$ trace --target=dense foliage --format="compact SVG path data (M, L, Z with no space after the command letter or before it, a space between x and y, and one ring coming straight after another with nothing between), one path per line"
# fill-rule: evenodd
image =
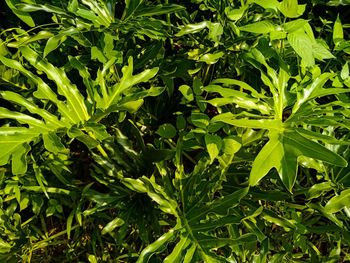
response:
M245 0L123 0L5 0L0 19L0 262L262 262L350 262L350 139L350 76L349 1Z

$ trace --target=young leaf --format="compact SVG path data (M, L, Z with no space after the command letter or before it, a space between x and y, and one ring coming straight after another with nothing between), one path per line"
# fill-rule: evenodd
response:
M333 40L334 44L338 44L339 42L340 41L344 39L344 35L343 28L341 21L338 15L333 27Z

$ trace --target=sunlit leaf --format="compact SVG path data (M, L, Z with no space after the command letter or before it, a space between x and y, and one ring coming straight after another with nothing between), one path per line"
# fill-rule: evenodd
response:
M325 210L330 213L335 213L343 209L344 208L349 208L350 206L350 189L349 189L342 191L339 196L335 196L328 201L325 207Z

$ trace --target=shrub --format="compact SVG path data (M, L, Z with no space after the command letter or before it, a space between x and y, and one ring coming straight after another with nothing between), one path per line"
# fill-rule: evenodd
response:
M6 22L1 26L0 51L0 120L0 257L1 261L54 262L342 262L349 260L350 221L349 138L349 93L350 83L348 59L350 52L348 25L345 21L349 1L315 1L303 4L296 0L270 1L224 1L204 0L180 1L115 0L25 1L6 0L7 7L13 13L6 13Z

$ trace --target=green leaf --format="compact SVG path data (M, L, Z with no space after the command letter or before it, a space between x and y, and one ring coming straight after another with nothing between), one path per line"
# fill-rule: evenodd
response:
M348 145L350 144L350 142L342 140L338 140L332 136L329 136L308 130L300 128L296 128L295 130L304 137L316 140L319 140L325 143L329 144Z
M196 251L197 247L197 245L196 244L192 244L191 246L186 252L185 256L183 260L183 263L191 263L192 261L192 259Z
M249 233L241 236L235 239L229 238L217 238L207 235L201 235L201 237L199 240L201 245L206 248L210 248L214 247L216 248L223 247L227 245L241 245L249 243L254 242L257 240L255 235L251 233Z
M20 211L24 210L25 209L29 206L30 201L29 196L28 194L23 194L21 195L20 206Z
M340 228L343 228L343 222L336 217L336 216L325 209L325 208L318 204L312 203L308 203L307 206L318 211L325 217L331 221Z
M73 127L71 127L67 132L68 136L71 138L75 138L82 142L90 149L92 149L98 146L99 144L99 142L90 136L86 134L81 130L77 128Z
M249 181L250 185L255 185L273 168L275 167L282 181L290 192L296 179L297 171L297 161L299 156L303 156L312 158L326 162L337 166L346 167L347 163L345 159L321 145L313 141L307 139L296 132L287 130L282 133L274 131L270 131L269 136L269 141L258 154L253 163Z
M341 77L343 80L347 80L349 77L349 66L347 61L342 68L341 73Z
M239 27L240 30L252 33L261 34L266 34L275 31L275 25L271 22L268 20L263 20L265 21L261 21L254 23L250 24Z
M206 215L210 213L214 213L222 215L227 215L229 209L231 209L239 205L241 199L248 194L249 190L249 186L236 191L219 199L213 201L202 207L198 209L194 209L187 213L187 216L189 223L193 223L198 221L198 219L199 219Z
M297 227L288 220L284 218L280 217L269 211L265 211L262 216L265 220L274 224L282 227L289 231L290 230L295 230L296 228Z
M240 224L242 219L239 217L230 215L226 215L228 216L225 216L215 220L207 220L206 222L202 223L192 223L191 226L192 231L197 232L201 232L213 230L217 228L219 228L225 225L238 224L236 225Z
M55 13L60 14L66 16L67 14L67 12L65 10L49 4L42 5L38 4L34 4L33 2L30 4L17 4L16 7L20 10L26 12L31 12L42 11L50 13Z
M154 253L159 252L163 249L166 244L175 236L176 232L174 229L170 229L167 233L164 234L155 241L142 250L142 251L137 261L137 263L144 263L148 262L149 259Z
M58 153L64 151L65 149L65 148L60 139L55 133L51 132L42 135L44 143L46 149L54 153Z
M91 9L91 11L95 14L96 14L97 19L96 20L92 20L92 22L98 26L103 26L108 27L113 21L114 23L114 14L111 14L106 5L104 1L98 1L98 2L90 0L86 0L82 2ZM79 13L80 10L84 10L85 12L85 9L79 9L75 13Z
M33 167L34 171L36 180L38 183L40 187L40 188L47 198L49 199L48 193L44 184L45 180L43 175L41 171L41 168L35 163L34 162Z
M287 35L287 33L283 31L276 31L278 30L270 32L270 39L271 41L276 40L278 40L285 39Z
M141 16L139 17L148 16L157 16L161 15L168 14L180 11L185 9L185 7L179 5L173 4L159 4L161 5L157 5L149 7L144 7L137 9L137 10L134 14L134 16ZM130 0L132 1L134 0Z
M102 63L106 63L107 62L107 58L105 57L103 53L98 47L94 46L91 49L91 59L96 60L97 60Z
M217 79L213 80L211 85L207 86L208 89L213 84L218 84L218 83L222 84L226 86L234 86L232 87L239 86L241 93L243 89L244 90L249 91L252 96L252 97L259 98L266 98L266 97L248 84L246 82L234 79L224 78L219 78ZM226 89L218 89L219 86L215 85L214 86L215 90L214 88L213 92L217 92L221 94L223 97L227 96L231 96L231 94L236 97L236 94L231 92Z
M88 255L88 261L91 263L98 263L98 261L95 255L90 255L92 254Z
M125 0L125 5L126 5L123 16L123 19L126 19L133 15L135 12L140 6L143 2L143 0Z
M29 100L23 97L17 93L9 91L0 91L0 97L11 102L12 102L25 108L30 112L34 114L36 114L40 116L45 120L46 126L50 127L51 129L55 129L65 127L64 123L60 122L56 116L45 110L40 108L35 104Z
M119 82L112 86L107 88L105 84L104 76L102 73L100 77L100 82L99 84L101 89L100 93L95 92L95 98L94 98L97 103L97 108L101 109L106 110L113 105L118 103L121 99L122 94L127 91L131 87L143 82L147 82L157 74L158 68L147 69L136 75L133 75L133 60L131 56L128 60L128 65L122 68L123 75ZM113 64L112 62L108 67L112 66Z
M217 62L220 58L224 56L224 53L222 52L218 52L216 53L208 53L201 56L200 57L198 60L200 62L204 62L209 65L212 64L218 63Z
M228 19L233 20L231 21L236 21L242 18L247 8L246 6L243 6L237 9L233 9L230 7L226 7L225 9L225 13Z
M26 124L31 128L37 129L41 129L44 131L48 131L50 130L45 124L43 121L36 119L30 116L19 112L13 111L11 111L5 108L0 107L0 119L6 118L10 119L14 119L21 123L22 124Z
M179 90L185 98L189 102L194 100L194 96L191 88L187 85L181 85L179 88Z
M223 145L222 150L225 154L229 154L232 155L238 152L242 145L236 138L229 136L223 139Z
M67 231L67 237L69 241L71 235L72 225L73 219L76 211L74 208L69 215L67 219L66 227Z
M265 9L272 9L277 11L278 7L279 9L280 3L276 0L254 0L251 2L257 3L255 4L259 5Z
M56 84L58 88L58 92L62 95L66 97L67 101L67 105L71 112L69 115L75 117L76 122L84 121L89 119L89 115L86 107L84 101L83 97L79 91L76 85L72 84L68 78L63 70L56 67L49 63L44 59L40 58L38 54L29 48L27 47L21 47L20 50L22 54L33 66L42 71L46 73L49 79L53 80Z
M308 24L308 21L303 19L297 19L292 21L291 21L284 24L284 26L283 26L286 32L291 33L292 33L305 27L306 24Z
M209 30L209 34L208 35L209 39L210 39L215 42L219 42L220 38L223 33L223 26L219 23L210 23L208 26Z
M177 133L176 128L171 124L167 123L160 126L156 132L158 134L162 137L165 138L169 139L175 137Z
M15 158L15 162L12 163L12 168L14 172L19 173L23 173L27 170L26 163L26 155L29 148L28 143L35 138L39 136L39 132L33 129L12 127L0 127L0 134L1 138L0 143L0 165L4 165L8 163L9 160Z
M104 235L111 232L116 228L121 226L125 223L123 219L116 217L118 218L116 218L111 221L102 229L101 234Z
M332 182L328 181L327 182L323 182L318 184L313 185L311 188L309 188L306 194L308 200L312 199L317 198L322 195L322 194L327 192L333 189L334 189L335 185Z
M35 35L31 36L27 35L20 38L19 39L18 41L8 43L7 47L19 48L19 47L27 45L33 42L36 42L40 40L47 39L53 36L54 34L48 31L44 30L41 31Z
M140 109L144 102L144 100L143 99L139 99L135 101L131 101L119 104L114 110L114 108L113 106L109 108L112 109L113 109L113 111L118 109L119 110L125 110L131 113L135 113L136 112Z
M230 114L223 113L225 114L220 114L212 118L211 122L223 122L234 126L248 128L261 129L282 130L283 128L283 124L280 120L270 119L262 119L258 120L248 119L236 119Z
M12 10L14 14L24 22L30 27L35 27L35 23L31 16L27 12L23 11L17 9L16 5L20 3L22 1L18 0L5 0L10 9Z
M306 4L302 5L298 5L298 0L283 0L279 7L279 9L285 17L291 18L295 18L300 16L305 12Z
M202 22L195 24L188 24L182 27L181 28L179 32L175 35L179 37L187 34L191 34L199 32L206 28L207 28L210 23L209 21L202 21Z
M204 90L208 92L215 92L219 94L225 98L216 98L206 101L215 107L219 107L228 104L234 104L245 109L258 110L263 114L269 114L271 110L268 104L263 102L257 98L252 98L246 93L232 89L228 88L223 88L218 85L211 84L205 87L204 86Z
M45 58L48 54L58 48L67 38L65 35L59 34L60 35L56 35L48 39L48 40L45 46L44 51L43 57Z
M313 45L313 54L315 58L321 61L322 61L325 59L331 59L336 57L329 51L329 47L327 45L324 41L321 41L317 40Z
M6 242L1 238L0 239L0 253L3 254L9 253L11 251L12 245L10 243Z
M178 115L176 119L176 127L178 130L182 130L186 128L186 120L183 115Z
M42 197L38 195L34 195L31 197L32 209L33 213L36 215L38 215L39 214L41 209L44 204L44 201Z
M325 207L325 210L330 213L335 213L345 208L350 208L350 189L348 189L341 192L340 195L336 196L335 196L328 201Z
M21 144L21 145L17 147L15 151L12 152L12 172L14 175L21 174L25 174L27 170L27 155L30 149L30 146L27 144Z
M59 100L58 100L57 96L52 90L43 80L36 76L34 74L27 70L17 61L0 56L0 59L2 63L8 67L12 68L19 71L29 79L36 83L38 88L36 92L33 93L36 98L49 100L55 103L58 108L60 113L62 114L65 119L65 123L69 122L72 123L76 123L76 121L70 109L66 104Z
M307 66L313 66L315 65L315 61L313 53L313 44L314 44L307 34L300 30L294 32L287 35L287 38L289 43L295 51L302 59L306 67Z
M294 105L293 108L292 112L295 113L300 109L302 105L311 100L317 98L330 95L334 95L342 93L348 92L348 89L336 88L322 88L325 84L330 78L334 76L334 73L324 73L319 76L313 80L313 82L299 92L297 94L297 100Z
M190 118L193 125L200 128L206 129L206 128L209 124L209 118L206 114L197 112L192 112L191 114L191 118Z
M210 157L212 163L215 159L219 154L222 147L222 140L219 136L215 135L207 134L205 136L205 141L206 147Z
M189 240L188 236L184 236L182 235L179 242L176 245L171 253L165 258L163 262L166 263L182 263L183 255L184 252L191 243L190 238Z
M343 28L341 21L338 15L333 27L333 40L334 44L338 44L340 41L344 39L344 35Z

